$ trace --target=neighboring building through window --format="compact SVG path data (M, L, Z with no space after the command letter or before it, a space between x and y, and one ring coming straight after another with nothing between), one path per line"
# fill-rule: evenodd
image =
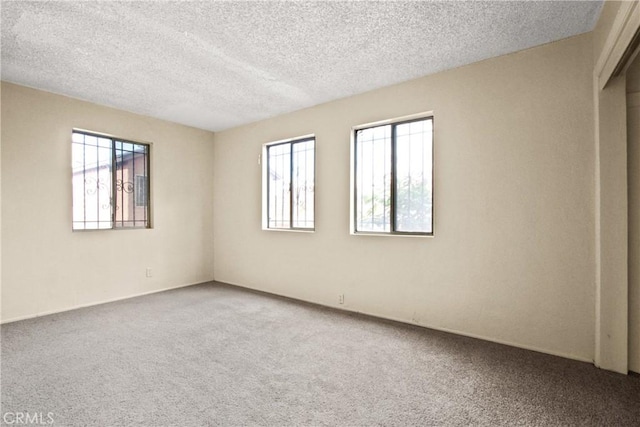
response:
M135 207L143 207L148 206L148 178L146 175L142 175L136 174L135 177L134 189L135 199Z
M353 179L355 184L353 205L353 232L397 234L414 234L433 235L433 117L426 117L355 129L353 153L354 157Z
M286 229L313 230L315 226L314 218L315 198L315 137L305 137L281 142L266 144L263 151L266 158L264 197L263 195L264 211L263 227L271 229Z
M82 131L74 130L72 136L73 230L86 230L124 228L150 228L149 198L150 152L149 145Z

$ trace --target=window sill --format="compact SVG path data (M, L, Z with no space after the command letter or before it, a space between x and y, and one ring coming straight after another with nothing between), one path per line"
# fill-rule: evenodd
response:
M77 233L94 232L111 232L115 231L134 230L151 230L154 228L152 227L119 227L117 228L113 228L91 229L72 229L73 234L74 233L79 232Z
M263 227L262 229L263 231L276 232L287 232L296 233L311 234L315 233L315 229L291 229L267 228Z
M434 238L434 234L403 233L387 233L365 232L358 232L352 231L349 233L353 236L357 236L380 237L399 237L420 238Z

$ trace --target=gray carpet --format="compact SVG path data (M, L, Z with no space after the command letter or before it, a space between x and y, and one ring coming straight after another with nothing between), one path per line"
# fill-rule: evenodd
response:
M43 413L45 423L49 412L57 426L349 425L616 425L640 425L640 378L605 372L587 364L483 341L327 309L220 284L210 283L5 325L1 329L2 412Z

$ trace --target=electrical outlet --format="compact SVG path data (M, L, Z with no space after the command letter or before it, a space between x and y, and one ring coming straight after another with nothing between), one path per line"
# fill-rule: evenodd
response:
M344 294L339 294L338 296L338 300L339 304L344 304Z
M146 277L150 278L151 276L152 278L152 269L148 267L147 269L146 267Z

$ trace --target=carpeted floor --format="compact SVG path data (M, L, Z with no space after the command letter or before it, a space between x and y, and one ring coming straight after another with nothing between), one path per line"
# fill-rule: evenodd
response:
M42 422L52 421L59 426L104 426L315 425L431 425L605 425L609 426L640 425L640 378L605 372L587 364L483 341L332 310L215 283L210 283L9 324L2 326L1 385L2 412L10 423L15 412L42 414Z

